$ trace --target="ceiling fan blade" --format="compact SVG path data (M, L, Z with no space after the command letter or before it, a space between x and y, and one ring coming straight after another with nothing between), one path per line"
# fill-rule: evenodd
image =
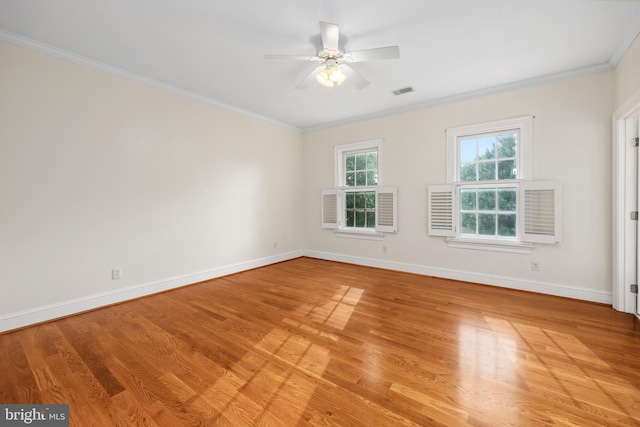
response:
M321 59L320 57L314 56L289 55L270 55L268 54L263 56L265 60L266 59L283 60L290 60L307 61L311 62L312 61L320 61Z
M317 67L312 71L299 83L295 87L295 89L304 89L308 87L310 85L316 80L315 76L325 67L321 66L318 66L320 67Z
M359 62L381 60L393 59L397 59L400 57L399 46L389 46L387 47L375 48L351 52L345 53L344 56L344 60L347 62Z
M361 89L367 86L369 82L351 67L344 63L340 65L340 69L347 77L349 83L353 85L358 89Z
M339 29L338 25L324 22L319 22L321 31L321 35L324 49L335 51L339 50L338 43L339 45Z

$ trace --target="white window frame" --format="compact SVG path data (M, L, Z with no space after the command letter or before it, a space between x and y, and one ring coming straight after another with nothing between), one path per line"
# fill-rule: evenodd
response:
M533 115L485 123L450 128L446 129L447 147L447 184L456 184L460 183L458 166L459 162L459 153L457 141L461 137L482 134L493 134L511 130L518 130L519 134L518 147L516 155L516 162L518 166L515 180L508 180L511 182L521 180L532 180L531 171L531 148L533 121ZM508 182L505 180L497 180L496 183L503 183ZM490 181L482 181L486 184ZM466 182L468 185L472 182Z
M322 227L333 229L338 237L351 237L365 239L381 240L386 232L397 233L397 187L383 187L382 182L382 153L383 139L378 139L334 146L335 172L335 188L322 190ZM345 208L345 194L354 191L376 191L376 222L375 227L367 228L346 227ZM377 185L357 186L347 186L345 181L346 171L346 157L349 153L377 150Z
M531 253L534 246L530 240L525 239L524 226L525 215L524 208L524 193L527 183L532 180L531 167L531 156L533 125L533 116L525 116L508 119L450 128L446 129L447 149L447 186L434 186L433 192L451 192L450 203L451 218L449 223L445 223L445 229L430 230L430 234L444 236L449 247L520 253ZM517 188L518 199L516 236L512 238L508 237L488 237L460 235L459 192L461 188L470 187L480 187L484 185L507 186ZM518 133L518 143L516 153L516 178L508 180L460 181L460 155L458 142L462 137L501 133L506 131L514 131ZM429 194L429 203L431 204L431 188ZM555 206L559 210L559 200ZM428 214L432 215L431 205ZM559 197L559 190L554 194Z
M378 172L377 185L381 185L383 181L382 176L382 160L383 140L381 139L345 144L334 146L335 166L335 187L339 189L342 188L352 188L346 186L344 179L346 171L346 155L353 152L376 150L378 163L377 168ZM376 186L363 186L359 188L371 187L372 188Z

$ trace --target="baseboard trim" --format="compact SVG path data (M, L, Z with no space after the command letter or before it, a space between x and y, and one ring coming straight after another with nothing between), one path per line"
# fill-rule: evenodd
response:
M612 304L612 296L610 292L498 276L405 263L316 251L300 250L216 268L209 270L103 293L13 313L0 317L0 332L5 332L111 305L208 280L304 256L314 258L399 271L514 289L607 304Z
M575 299L612 305L612 292L547 283L514 278L433 267L429 266L396 262L316 251L304 250L304 256L308 257L373 267L437 277L476 283L532 292Z
M209 270L139 285L53 304L22 311L0 317L0 332L4 332L96 309L107 306L200 282L264 266L296 258L303 256L304 251L300 250L215 268Z

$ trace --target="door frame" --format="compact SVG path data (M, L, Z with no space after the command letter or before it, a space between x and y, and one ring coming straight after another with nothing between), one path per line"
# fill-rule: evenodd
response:
M629 100L615 111L612 118L613 140L613 154L612 158L613 164L612 220L613 225L612 240L612 302L613 308L619 311L636 314L636 303L637 295L631 292L626 283L627 270L632 259L637 270L638 261L634 251L633 258L628 249L630 243L629 239L637 240L636 235L630 236L625 231L629 210L625 206L628 192L634 190L627 184L629 180L637 176L640 165L636 165L635 170L629 170L626 159L630 156L636 156L636 151L640 149L631 147L630 138L627 131L627 120L640 113L640 91L637 91Z

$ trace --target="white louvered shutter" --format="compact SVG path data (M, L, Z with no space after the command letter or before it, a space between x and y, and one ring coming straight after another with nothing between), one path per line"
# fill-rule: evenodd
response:
M375 230L381 232L397 232L397 187L380 187L376 189L376 221Z
M550 181L545 181L537 182L523 182L520 186L520 199L523 207L522 211L521 230L522 241L526 242L551 244L560 242L561 234L561 218L560 187L556 182Z
M337 190L333 189L322 190L322 228L331 228L333 229L338 228L338 194Z
M455 232L453 224L453 186L449 185L430 185L428 188L428 234L432 236L454 236Z

